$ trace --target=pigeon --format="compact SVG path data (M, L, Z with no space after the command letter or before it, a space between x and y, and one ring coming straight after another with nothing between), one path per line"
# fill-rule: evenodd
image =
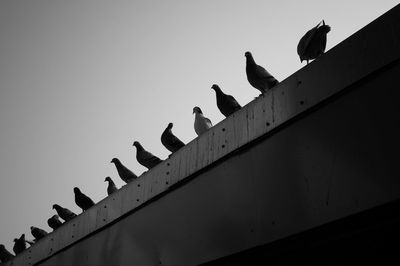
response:
M250 84L255 88L261 91L262 95L263 94L269 89L270 89L275 86L279 83L265 68L256 64L252 55L249 51L245 53L246 61L246 70L247 78Z
M217 107L225 117L229 116L233 113L237 111L242 108L238 102L237 102L233 96L223 93L219 86L215 84L211 87L216 93Z
M151 153L145 150L142 146L138 141L135 141L133 144L136 148L137 149L136 158L139 163L149 169L153 168L155 166L161 162L162 162L162 160Z
M164 146L170 151L173 153L177 151L181 148L185 146L185 144L174 135L171 130L173 126L173 123L169 123L167 127L164 131L161 136L161 141Z
M12 259L13 257L14 259L14 255L13 255L7 250L3 244L0 244L0 262L2 262L3 263L8 261Z
M50 227L54 230L55 230L61 226L62 226L63 223L59 220L59 216L57 215L53 215L52 217L47 220L47 222L49 226Z
M73 190L75 195L75 203L83 210L81 211L85 211L87 210L95 204L90 198L81 192L79 188L75 187Z
M14 241L15 242L13 248L14 253L17 255L25 250L26 248L25 234L22 234L20 238L15 238Z
M200 108L196 106L196 107L193 108L193 112L195 115L194 129L198 136L199 136L205 132L212 127L212 124L210 120L211 119L205 118Z
M66 208L64 208L57 204L54 204L53 207L57 212L60 218L61 218L66 222L70 221L71 220L77 216L77 215L68 209Z
M118 158L113 158L110 163L114 163L121 179L126 183L128 183L136 179L138 177L134 173L123 165Z
M35 238L35 242L46 236L48 234L45 230L32 226L30 227L32 236Z
M115 184L112 179L109 176L105 178L104 182L108 181L108 185L107 190L108 195L110 195L118 190Z
M320 26L321 22L316 26L307 32L300 40L297 47L297 52L300 58L300 61L306 60L307 64L310 62L308 61L316 58L324 53L326 47L327 37L327 33L330 33L331 27L325 24L324 20L322 20L322 26Z

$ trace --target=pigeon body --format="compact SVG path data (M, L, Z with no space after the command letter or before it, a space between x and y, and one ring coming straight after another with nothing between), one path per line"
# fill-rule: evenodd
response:
M4 245L0 244L0 262L4 263L5 262L9 261L10 260L15 256L13 255L6 249Z
M50 227L54 230L55 230L61 226L62 226L63 223L59 220L59 216L57 215L53 215L52 217L47 220L47 222L49 226Z
M36 241L37 241L44 237L48 234L45 230L32 226L30 227L32 236L34 236L35 240Z
M268 90L275 86L279 83L266 69L261 66L256 64L252 55L249 51L245 53L246 61L246 70L247 78L250 84L255 88L259 90L263 94Z
M75 203L83 210L81 211L85 211L94 205L96 204L87 196L81 192L79 188L75 187L74 189L75 199Z
M211 119L205 118L200 108L196 106L196 107L193 108L193 112L195 115L194 129L198 136L199 136L208 130L212 127L212 124L210 120Z
M136 148L137 149L136 158L139 163L149 169L153 168L155 166L161 162L162 162L162 160L156 156L155 156L151 153L145 150L142 146L138 141L135 141L133 144Z
M77 216L77 215L68 209L66 208L64 208L57 204L54 204L53 207L53 209L55 209L59 216L61 218L66 222L70 221L71 220Z
M108 195L110 195L118 190L118 189L113 181L110 177L106 177L105 180L106 183L108 180L108 184L107 191Z
M170 151L173 153L185 146L185 144L175 136L172 132L173 123L169 123L167 127L164 131L161 136L161 141L164 146Z
M297 52L300 58L300 61L306 60L308 65L309 60L314 59L321 55L325 52L327 39L327 33L331 30L330 26L325 25L324 19L321 26L321 22L315 27L307 32L300 40L297 47Z
M225 117L229 116L233 113L241 109L240 105L233 96L225 94L220 88L218 85L215 84L211 87L216 93L217 107Z
M138 177L134 173L122 164L118 158L113 158L110 163L114 163L116 167L118 173L121 179L126 183L128 183L136 179Z
M25 234L22 234L20 238L19 239L17 238L14 239L14 243L13 250L16 255L17 255L25 250L26 248Z

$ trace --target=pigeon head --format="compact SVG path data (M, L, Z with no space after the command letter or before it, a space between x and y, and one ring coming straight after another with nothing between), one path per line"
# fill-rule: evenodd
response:
M193 108L193 114L196 113L202 114L202 112L200 108L196 106L196 107Z
M108 181L111 182L112 181L110 177L108 176L107 176L104 181L104 182Z
M246 60L246 65L251 64L249 65L254 65L255 63L255 61L251 53L252 52L247 51L245 54Z
M19 239L17 238L14 239L14 242L21 240L25 241L25 234L24 235L23 233Z
M53 204L52 209L56 209L61 207L57 204Z
M134 146L139 150L143 150L143 148L141 144L137 141L134 141L133 146Z
M213 84L211 88L212 89L216 91L221 91L220 87L216 84Z
M81 194L81 192L79 188L78 187L74 187L73 191L74 191L75 194Z
M167 127L168 129L172 129L173 125L173 123L169 123Z
M111 161L111 163L115 163L114 164L120 161L119 160L118 158L113 158Z
M0 244L0 249L5 249L5 246L2 244Z
M322 26L319 27L318 30L326 34L330 32L331 29L330 26L325 24L324 19L322 22Z
M31 231L35 229L35 228L36 227L32 226L30 227Z

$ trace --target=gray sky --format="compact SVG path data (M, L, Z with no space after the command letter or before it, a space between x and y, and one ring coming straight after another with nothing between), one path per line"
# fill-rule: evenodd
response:
M111 176L119 187L123 184L110 160L115 156L138 175L146 169L136 162L133 141L138 140L148 150L163 159L170 153L160 143L160 135L170 121L174 123L173 132L186 143L194 139L192 107L198 105L215 125L224 118L215 105L215 95L210 86L217 82L226 93L231 94L244 106L260 93L248 84L245 73L245 51L251 51L257 63L264 66L279 80L284 79L302 67L296 52L297 43L304 33L324 19L333 29L328 35L328 50L397 4L396 0L377 0L240 1L226 0L198 1L157 1L153 0L133 1L70 1L37 0L33 1L5 0L0 2L0 213L0 242L12 250L12 239L25 232L31 240L29 227L33 225L51 231L46 222L55 212L50 208L54 202L80 213L74 202L73 187L77 186L97 203L106 196L105 176Z

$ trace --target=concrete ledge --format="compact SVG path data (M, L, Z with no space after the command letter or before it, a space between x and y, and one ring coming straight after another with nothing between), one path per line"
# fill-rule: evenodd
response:
M125 186L113 195L102 200L93 207L46 237L5 265L33 265L46 259L74 244L87 236L103 229L111 223L133 212L143 204L169 189L173 185L195 174L218 161L223 161L230 154L238 149L250 144L261 137L268 137L269 132L334 95L346 89L351 85L399 60L400 56L400 6L397 6L364 28L332 49L315 61L293 74L264 96L251 102L239 111L216 125L206 133L192 141L170 158L142 176L139 180Z

